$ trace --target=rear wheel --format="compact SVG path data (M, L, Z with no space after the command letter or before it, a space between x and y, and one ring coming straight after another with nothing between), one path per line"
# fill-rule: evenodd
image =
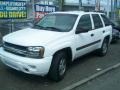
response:
M57 53L56 53L53 58L50 69L48 74L49 78L55 81L59 81L63 79L65 75L66 71L67 64L66 61L67 63L67 58L65 52L61 51Z
M105 56L106 55L108 50L109 40L105 38L102 44L102 46L97 52L98 55L101 56Z

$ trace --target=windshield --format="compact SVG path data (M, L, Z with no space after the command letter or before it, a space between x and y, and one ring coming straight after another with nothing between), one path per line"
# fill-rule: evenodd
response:
M66 32L70 31L72 29L77 18L77 15L65 14L49 14L47 15L41 20L36 24L35 24L34 28L47 30L51 31Z

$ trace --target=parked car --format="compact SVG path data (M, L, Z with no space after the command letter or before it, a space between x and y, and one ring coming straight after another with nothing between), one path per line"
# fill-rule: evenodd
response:
M113 28L112 37L112 42L115 43L113 42L118 42L118 41L120 38L120 33L117 29Z
M0 56L2 61L5 65L17 70L21 71L25 73L44 76L48 75L50 79L57 81L59 81L63 79L65 75L67 69L66 69L68 64L73 61L77 58L91 52L96 51L97 55L103 56L107 54L109 44L110 44L112 37L112 28L110 24L105 18L107 17L104 14L96 12L90 12L74 11L71 11L67 12L56 12L48 14L37 23L35 25L33 28L29 28L14 32L3 37L3 47L0 48Z
M110 23L111 23L113 29L112 30L112 43L113 43L117 42L120 38L120 26L115 22L111 21Z

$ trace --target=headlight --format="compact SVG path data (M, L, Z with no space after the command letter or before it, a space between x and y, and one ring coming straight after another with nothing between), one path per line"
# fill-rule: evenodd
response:
M28 57L37 58L43 58L44 52L44 47L28 47L28 51L27 55Z

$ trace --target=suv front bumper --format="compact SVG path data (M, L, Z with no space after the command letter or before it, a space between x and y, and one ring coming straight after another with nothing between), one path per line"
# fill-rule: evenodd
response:
M5 51L4 50L3 48L0 48L0 57L3 63L8 66L19 71L21 71L25 73L31 74L44 76L45 75L49 72L49 70L51 63L52 60L52 56L41 59L35 59L26 57L22 57Z

